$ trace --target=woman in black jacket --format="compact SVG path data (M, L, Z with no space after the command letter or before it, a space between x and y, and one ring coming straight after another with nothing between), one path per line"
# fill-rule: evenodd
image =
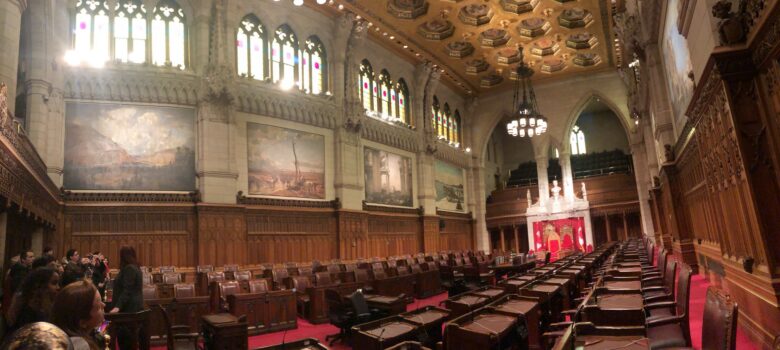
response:
M133 313L142 311L144 307L143 303L142 284L143 283L142 274L137 264L136 254L134 248L125 246L120 249L120 271L113 285L113 296L114 306L109 313ZM146 335L137 335L124 328L119 328L117 334L117 342L120 349L129 349L133 343L133 338Z

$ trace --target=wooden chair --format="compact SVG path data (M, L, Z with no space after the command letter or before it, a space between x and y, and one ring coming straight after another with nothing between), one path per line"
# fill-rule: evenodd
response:
M311 284L309 277L305 276L295 276L291 278L293 288L296 292L296 298L298 313L300 316L305 318L307 316L311 301L309 295L306 291L310 288Z
M331 278L331 274L328 272L318 272L314 274L314 279L316 286L327 286L333 284L333 280Z
M174 285L174 298L187 298L196 296L195 288L194 284L190 283L179 283Z
M158 298L158 294L157 285L151 284L144 284L142 290L143 295L144 299L156 299Z
M180 283L182 282L181 278L181 274L177 273L164 273L162 277L163 283L168 284L175 284Z
M240 293L241 291L239 283L236 281L226 281L224 282L219 282L218 285L220 309L221 310L226 312L228 310L228 306L227 299L228 295L232 295Z
M159 311L162 315L164 326L166 330L166 345L168 350L180 350L189 349L198 350L199 333L189 333L190 327L189 325L173 325L169 312L160 305L156 305ZM175 301L169 305L169 308L175 308Z
M274 285L274 290L284 290L288 288L287 282L289 278L289 271L285 268L276 268L272 270L272 281Z
M213 265L198 265L196 268L196 272L199 273L204 273L213 272L214 270L214 269Z
M213 282L223 282L227 279L225 279L225 274L222 272L218 272L214 271L212 272L208 272L207 275L207 280L209 285Z
M664 301L645 305L645 310L652 315L646 319L647 335L650 340L650 344L652 349L668 347L691 347L691 340L689 322L689 314L690 282L692 273L692 269L686 264L681 264L677 286L677 302L671 301ZM664 309L668 311L659 311Z
M249 292L253 294L260 293L264 293L268 292L268 285L266 280L264 279L260 279L258 280L250 280L249 283Z

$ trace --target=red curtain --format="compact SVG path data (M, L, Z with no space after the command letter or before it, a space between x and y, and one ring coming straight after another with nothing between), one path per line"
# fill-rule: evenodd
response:
M533 224L534 232L534 246L531 248L536 251L545 250L555 253L562 249L584 251L589 242L586 242L585 233L584 217L573 217L571 218L536 222ZM548 224L553 226L558 238L557 240L551 233L545 240L545 229ZM563 229L567 227L571 227L571 235L565 234Z

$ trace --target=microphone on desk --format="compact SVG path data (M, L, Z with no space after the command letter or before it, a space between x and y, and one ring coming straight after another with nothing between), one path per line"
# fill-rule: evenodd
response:
M383 346L382 340L382 336L386 330L388 328L384 327L383 327L379 335L378 334L379 350L382 350Z

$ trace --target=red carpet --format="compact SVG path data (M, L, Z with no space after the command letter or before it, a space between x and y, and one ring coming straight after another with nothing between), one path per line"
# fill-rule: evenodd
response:
M281 343L284 336L286 342L307 338L316 338L326 345L325 336L338 333L338 329L330 324L313 325L302 318L298 318L298 328L287 332L279 332L250 337L248 347L253 348ZM691 290L690 309L691 313L690 323L693 346L697 349L701 349L702 331L702 318L707 289L709 284L703 276L695 275L692 277ZM418 300L407 306L407 310L411 310L428 305L437 305L446 298L447 294L443 293L426 299ZM737 333L736 350L759 350L757 346L753 344L739 327ZM351 348L339 342L333 345L330 349L339 350L346 350ZM165 350L164 346L152 348L156 350Z

